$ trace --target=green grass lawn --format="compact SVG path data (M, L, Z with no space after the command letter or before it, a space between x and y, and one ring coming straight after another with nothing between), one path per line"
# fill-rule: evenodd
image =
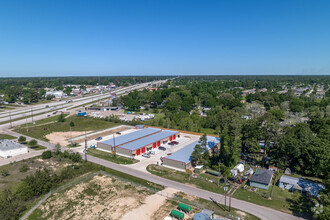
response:
M10 135L4 134L0 134L0 140L3 139L7 139L12 140L17 138L15 137Z
M139 160L133 159L133 160L129 158L117 155L115 156L112 154L102 151L95 149L89 148L87 154L102 159L119 164L133 164L139 162Z
M37 121L36 120L34 125L32 123L28 123L28 126L31 127L31 126L39 125L52 122L56 122L59 116L60 115L56 115L54 116L48 117ZM69 114L63 114L64 118L65 117ZM26 127L25 123L24 125L20 126L22 127Z
M200 131L200 133L204 133L212 135L218 135L217 131L215 129L209 128L201 128Z
M218 178L211 175L205 174L203 174L199 175L199 178L195 178L191 177L189 181L189 174L184 172L178 171L168 168L160 166L154 165L150 165L147 167L147 171L155 175L168 179L182 183L187 183L192 184L198 187L199 188L207 190L213 192L223 194L224 192L224 184L221 184L217 185ZM212 182L209 181L211 180Z
M95 131L109 128L120 125L120 124L112 122L105 121L103 120L90 118L86 117L70 116L70 117L65 119L65 122L57 122L50 124L43 125L29 128L29 133L24 126L22 127L18 127L14 129L16 132L38 139L46 141L49 141L44 136L53 132L66 132L70 131L70 124L71 120L75 125L76 126L72 127L72 131Z

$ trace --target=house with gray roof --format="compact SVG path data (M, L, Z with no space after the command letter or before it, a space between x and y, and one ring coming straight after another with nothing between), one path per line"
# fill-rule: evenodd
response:
M257 169L255 173L251 176L250 181L249 179L250 186L259 188L264 189L268 189L272 179L273 175L273 171L264 169Z

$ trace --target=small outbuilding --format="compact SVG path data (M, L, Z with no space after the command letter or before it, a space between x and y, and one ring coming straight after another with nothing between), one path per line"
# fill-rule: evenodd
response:
M0 140L0 156L4 158L12 157L15 156L23 154L28 153L28 150L27 146L23 145L11 140L3 139L5 140Z
M250 182L250 186L259 188L264 189L268 189L272 179L273 175L273 171L264 169L257 169L256 171L251 177L249 181Z

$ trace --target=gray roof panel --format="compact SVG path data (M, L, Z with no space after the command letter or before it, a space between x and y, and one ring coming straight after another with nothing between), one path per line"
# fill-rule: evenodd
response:
M199 141L196 141L191 144L190 144L179 150L167 157L165 158L169 159L186 163L187 164L191 162L192 158L191 159L191 154L192 154L196 145L199 144ZM216 145L220 143L220 138L209 136L207 136L207 148L208 150L212 148Z
M144 137L149 135L154 134L161 131L161 129L151 128L145 128L147 129L143 129L124 135L120 136L115 138L115 142L113 139L114 138L110 139L100 142L102 143L113 146L114 146L115 143L117 147L124 144Z

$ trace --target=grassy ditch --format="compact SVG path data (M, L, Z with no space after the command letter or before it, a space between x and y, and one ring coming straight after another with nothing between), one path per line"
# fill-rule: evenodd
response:
M184 172L178 171L164 167L155 165L151 164L153 165L148 165L147 170L149 172L155 175L168 179L178 182L186 184L190 184L194 185L199 188L207 190L213 192L223 194L224 192L224 184L221 184L217 185L218 178L207 174L202 174L198 176L198 178L188 177L190 176L189 174Z
M123 156L115 155L100 150L89 148L87 152L87 154L102 159L119 164L133 164L139 162L139 160L133 159L128 158Z

